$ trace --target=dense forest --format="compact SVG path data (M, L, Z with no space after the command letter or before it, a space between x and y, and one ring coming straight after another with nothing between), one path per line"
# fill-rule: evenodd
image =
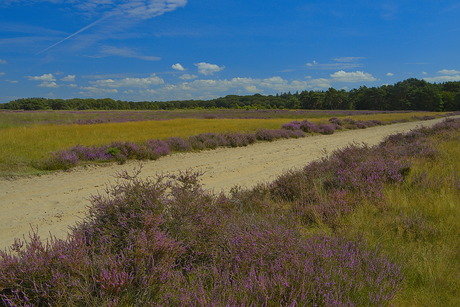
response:
M225 97L209 100L155 101L147 101L137 102L114 100L110 98L98 99L83 99L79 98L67 99L25 98L12 101L8 103L0 104L0 109L21 110L128 110L159 110L209 108L221 108L280 109L315 109L370 110L412 110L435 111L455 111L460 110L460 82L448 82L437 84L430 83L419 79L411 78L392 85L385 85L378 87L362 87L348 91L331 88L325 91L306 91L265 96L260 94L249 95L245 96L229 95Z

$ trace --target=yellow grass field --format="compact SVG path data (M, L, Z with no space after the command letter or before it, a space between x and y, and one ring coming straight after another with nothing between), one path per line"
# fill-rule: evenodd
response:
M184 118L168 120L94 124L82 125L56 125L44 124L0 129L0 175L6 175L27 172L34 172L30 165L34 161L45 158L51 152L71 147L77 145L99 145L108 144L115 141L121 141L140 142L151 139L165 139L169 137L185 137L210 132L253 132L259 129L280 129L281 125L296 119L277 118L273 119L207 119ZM413 116L438 115L443 113L428 112L424 113L411 113L374 114L347 116L356 120L363 120L374 119L389 122L396 120L413 120ZM308 119L314 123L327 122L328 118ZM302 120L306 118L298 118Z

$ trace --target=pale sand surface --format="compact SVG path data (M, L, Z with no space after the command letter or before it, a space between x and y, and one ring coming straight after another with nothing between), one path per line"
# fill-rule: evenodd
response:
M323 135L261 143L239 148L224 148L194 153L180 153L167 156L155 161L142 162L141 178L163 173L174 173L182 170L192 170L205 172L201 179L205 187L216 192L227 191L234 186L250 187L262 182L272 181L285 171L294 168L300 168L334 150L353 143L376 145L387 136L399 132L406 132L420 126L430 126L444 119L437 119L428 121L404 123L336 133L332 135ZM123 170L131 171L138 166L139 162L131 161L123 165L112 164L102 167L79 168L66 172L59 172L47 175L10 180L0 179L0 249L10 246L16 238L26 237L31 230L37 228L41 238L48 238L50 233L59 238L65 238L69 226L73 225L84 217L91 195L105 192L106 187L115 182L115 175Z

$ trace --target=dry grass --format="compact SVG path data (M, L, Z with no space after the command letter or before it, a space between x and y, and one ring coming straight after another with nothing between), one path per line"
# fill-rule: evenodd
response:
M79 125L58 125L48 124L19 126L0 129L0 176L19 174L28 174L38 172L30 166L31 162L44 158L51 152L71 147L80 144L85 146L108 144L115 141L141 142L150 139L164 139L170 137L186 137L203 133L212 132L216 133L223 132L253 132L259 129L279 129L281 125L289 121L285 118L253 119L212 119L179 118L168 120L143 121ZM398 120L413 120L414 115L419 117L427 115L441 114L432 112L416 113L385 113L351 116L357 120L366 120L371 119L380 120L387 123ZM313 123L328 122L329 117L308 119ZM49 116L54 120L56 114L52 112L43 112L37 115L44 120L43 116ZM301 120L305 118L297 118Z
M411 168L411 177L404 185L388 186L385 192L387 207L383 210L371 204L361 207L350 216L346 218L346 231L350 237L363 236L370 246L380 246L383 250L387 254L405 267L405 280L403 288L399 293L394 302L395 306L460 306L460 243L459 239L460 231L460 159L459 132L457 138L447 142L439 142L439 148L443 155L434 161L416 161Z

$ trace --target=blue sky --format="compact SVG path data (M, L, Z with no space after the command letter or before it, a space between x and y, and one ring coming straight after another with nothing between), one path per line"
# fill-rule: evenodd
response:
M26 97L69 98L78 97L111 98L131 101L189 99L210 99L230 94L245 95L259 93L266 95L289 91L343 89L390 84L413 77L433 82L460 81L460 2L439 0L327 1L291 0L55 0L0 0L0 103Z

